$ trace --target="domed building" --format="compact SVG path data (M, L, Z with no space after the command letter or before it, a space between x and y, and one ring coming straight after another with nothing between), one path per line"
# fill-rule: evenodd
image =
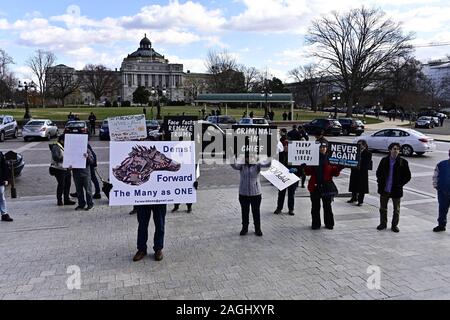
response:
M128 101L132 102L133 97L133 93L139 86L143 86L149 89L158 87L161 89L165 88L167 98L172 101L180 101L184 100L183 78L184 74L183 69L183 64L171 64L165 57L154 50L151 42L146 35L141 41L138 49L134 52L128 55L123 61L120 69L122 77L123 90L122 91L122 101Z

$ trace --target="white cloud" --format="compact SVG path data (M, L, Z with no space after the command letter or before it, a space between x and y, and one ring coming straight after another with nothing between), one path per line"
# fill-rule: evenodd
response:
M167 6L154 5L143 7L139 13L133 16L124 17L119 19L119 24L127 28L146 28L155 29L178 28L193 28L205 32L212 32L217 31L225 24L226 20L222 15L221 10L209 10L199 3L190 1L180 4L178 0L170 1Z

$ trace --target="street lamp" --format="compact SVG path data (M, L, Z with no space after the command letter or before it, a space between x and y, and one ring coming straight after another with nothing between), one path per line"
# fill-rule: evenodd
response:
M157 119L162 119L161 114L160 97L165 96L167 92L165 85L161 90L158 85L156 88L156 90L153 86L151 90L151 95L156 97L157 98L156 103L157 101Z
M21 91L25 91L25 112L24 119L26 120L31 119L31 114L29 109L28 96L28 92L31 88L31 90L35 90L36 88L36 84L32 81L27 83L25 80L22 85L21 81L20 80L18 84L18 90Z
M264 118L267 118L268 114L268 97L272 97L272 92L267 86L267 84L265 84L262 91L261 92L261 97L265 98L265 107Z
M334 106L334 118L337 119L337 101L341 100L339 99L341 98L339 93L336 93L332 95L332 99Z

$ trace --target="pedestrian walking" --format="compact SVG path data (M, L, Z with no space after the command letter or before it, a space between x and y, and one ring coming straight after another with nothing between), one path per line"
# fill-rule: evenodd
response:
M249 115L251 119L252 118L254 117L254 114L252 110Z
M334 217L332 209L332 203L338 191L333 181L333 177L339 176L342 167L329 164L327 155L328 143L322 142L320 146L319 162L319 166L306 166L305 171L306 176L311 176L308 185L308 190L310 193L312 222L311 227L314 231L321 228L320 206L321 200L324 213L324 223L326 228L332 230L334 227Z
M372 170L372 153L368 150L368 146L366 140L360 140L357 142L361 149L360 162L359 168L352 168L350 177L349 190L352 194L352 196L348 203L352 203L356 201L358 206L362 205L364 201L364 196L369 193L368 172L370 170Z
M438 226L433 229L434 232L446 231L447 216L450 204L450 149L449 151L449 160L444 160L438 163L435 169L433 179L433 187L437 190L438 196L439 211L438 222Z
M165 220L167 209L167 204L159 204L157 205L141 205L133 207L136 209L138 223L137 246L137 252L133 258L133 261L141 261L147 254L148 229L151 216L153 212L153 220L155 228L153 241L154 258L157 262L163 260L163 255L165 228Z
M439 118L440 126L442 127L444 123L445 119L445 116L443 115L440 117Z
M288 116L285 110L282 115L283 119L283 121L286 121Z
M271 166L271 160L264 162L257 162L255 158L250 159L250 155L246 154L244 163L237 163L231 164L232 168L240 171L239 201L241 206L242 222L242 229L240 233L241 236L248 234L249 216L250 207L251 207L256 236L262 236L260 217L260 207L262 199L262 196L260 180L260 174L261 168L267 168Z
M10 178L10 171L6 163L5 157L4 156L2 152L0 152L0 207L1 221L8 222L12 222L13 220L9 215L7 211L5 193L9 178Z
M390 144L388 148L389 152L388 156L382 158L376 172L378 187L378 192L380 195L380 223L376 230L382 230L386 229L388 220L387 213L388 202L391 198L394 207L391 230L395 232L399 232L398 223L399 223L400 207L400 201L403 196L403 187L411 180L411 174L407 160L399 156L400 148L400 144L395 142Z
M83 155L86 159L85 168L72 168L74 181L76 188L76 192L78 201L78 205L74 210L81 210L83 209L87 211L93 208L92 194L91 175L90 169L92 161L94 161L93 156L89 148L88 147L87 152ZM85 208L86 204L88 206Z
M58 206L69 205L73 205L77 202L72 201L69 196L70 192L71 183L72 175L71 170L67 168L63 168L64 146L64 133L58 137L57 142L49 145L51 153L51 164L49 170L51 175L55 176L57 183L57 192L56 190L57 204Z
M89 126L90 132L90 133L95 135L95 131L96 121L97 119L94 113L92 112L91 112L88 118L90 127Z

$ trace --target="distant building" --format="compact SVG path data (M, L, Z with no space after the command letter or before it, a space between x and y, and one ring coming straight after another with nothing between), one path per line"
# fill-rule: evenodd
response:
M434 60L422 65L422 69L423 73L437 85L440 85L443 79L450 76L450 60L446 59L441 59L443 60Z

